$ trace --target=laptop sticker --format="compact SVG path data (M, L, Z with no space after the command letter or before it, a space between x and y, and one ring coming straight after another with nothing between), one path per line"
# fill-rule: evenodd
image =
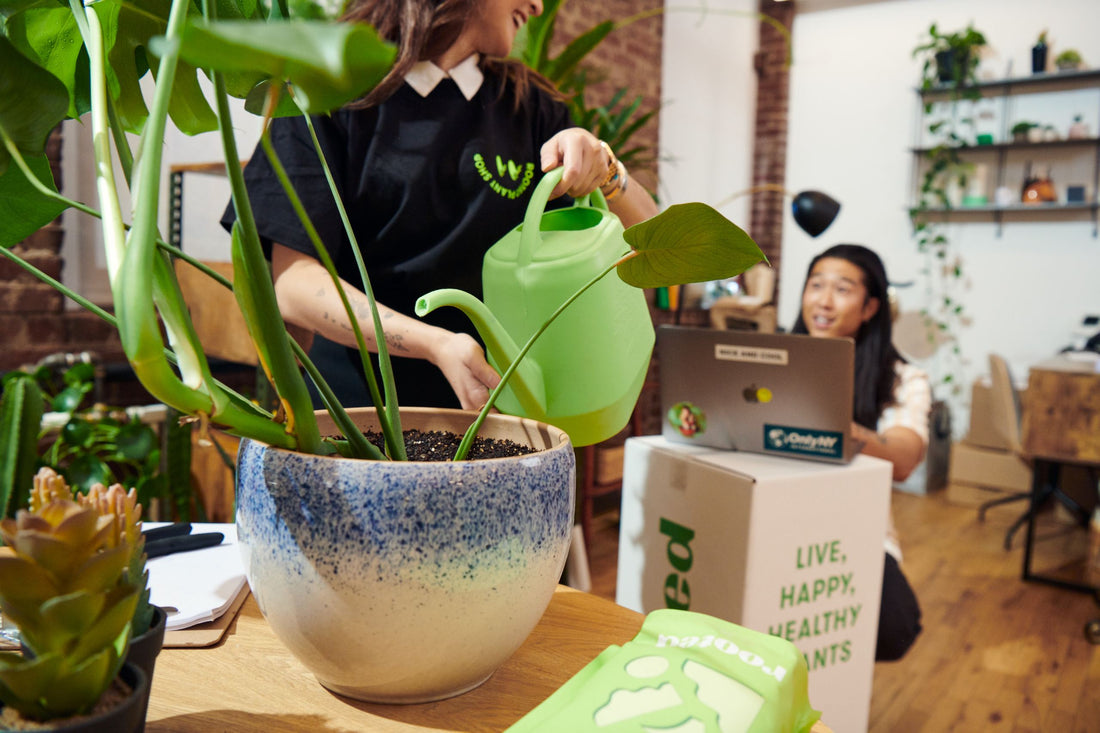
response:
M831 458L841 458L843 454L843 434L839 432L784 426L765 423L763 428L764 432L764 451Z
M675 404L668 410L667 417L669 424L678 430L681 435L691 438L706 431L706 415L698 406L686 401L682 401Z

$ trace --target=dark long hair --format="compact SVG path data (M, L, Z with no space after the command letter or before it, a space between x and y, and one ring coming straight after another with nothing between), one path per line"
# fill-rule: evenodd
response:
M860 326L855 338L855 363L853 416L857 423L874 430L883 410L893 402L896 379L896 363L905 361L892 344L892 326L888 288L889 284L883 263L875 252L864 246L853 244L837 244L813 258L807 271L806 282L819 260L826 258L837 258L850 262L861 270L868 298L878 298L879 306L875 314ZM802 334L808 333L800 308L791 332Z
M351 0L340 20L366 22L373 26L381 38L397 45L397 57L391 70L371 92L348 107L359 108L374 106L386 100L400 87L409 71L418 61L436 59L454 44L467 23L477 22L477 0ZM481 69L513 81L516 108L526 100L529 87L532 83L559 100L561 95L547 79L517 60L481 58Z

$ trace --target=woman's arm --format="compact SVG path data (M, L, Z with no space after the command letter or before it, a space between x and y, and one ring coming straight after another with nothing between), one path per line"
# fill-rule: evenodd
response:
M451 332L407 316L379 303L378 309L390 355L428 360L443 372L464 409L480 409L488 399L489 391L499 383L499 376L487 362L479 344L467 334ZM357 347L353 330L332 279L317 259L282 245L273 244L272 265L276 294L281 313L288 322L351 348ZM377 337L374 331L368 299L359 289L341 280L369 350L377 352Z
M923 459L926 448L924 440L912 429L900 426L893 426L880 433L875 432L853 421L849 436L863 444L861 449L862 453L890 461L893 465L893 481L904 481Z
M611 160L598 139L590 132L581 128L570 128L556 134L545 143L541 150L542 171L546 172L560 166L564 168L561 182L551 194L551 198L567 193L575 198L589 194L601 185L607 177ZM628 175L624 191L608 202L609 207L620 219L626 228L658 214L657 205L647 191Z

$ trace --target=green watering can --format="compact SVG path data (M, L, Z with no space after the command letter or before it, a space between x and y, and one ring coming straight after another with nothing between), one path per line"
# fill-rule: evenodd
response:
M495 404L500 411L544 421L565 430L576 447L593 444L614 436L627 424L648 371L655 334L643 291L626 284L612 271L579 296L545 331L521 362ZM608 210L602 195L596 192L597 205L589 205L589 196L577 200L571 208L544 211L552 190L561 180L562 168L546 173L534 191L523 223L487 250L483 265L484 304L462 290L441 289L420 297L415 311L422 316L441 306L456 306L468 315L484 341L490 363L502 374L529 338L564 303L583 286L629 251L619 219Z

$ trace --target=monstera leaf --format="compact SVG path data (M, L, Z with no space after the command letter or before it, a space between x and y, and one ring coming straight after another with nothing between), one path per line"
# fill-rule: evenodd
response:
M700 203L686 203L672 206L651 219L633 226L625 231L624 238L639 254L618 265L618 274L624 282L639 288L651 288L721 279L737 275L766 257L749 235L710 206Z
M189 24L183 34L180 56L192 64L231 75L235 87L228 90L235 96L268 82L287 82L294 87L296 97L307 112L318 113L330 111L363 95L380 81L392 65L396 52L392 45L383 42L372 28L364 24L333 23L305 20L290 20L262 24L239 21L218 21L207 25ZM163 41L158 38L152 46L157 51Z

